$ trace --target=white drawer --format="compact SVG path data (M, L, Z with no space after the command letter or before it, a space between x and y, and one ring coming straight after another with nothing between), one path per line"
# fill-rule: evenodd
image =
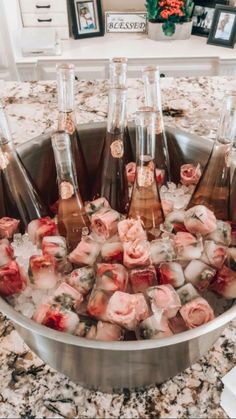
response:
M65 0L19 0L21 11L23 13L35 13L39 14L47 12L66 13L67 13L67 1Z
M58 26L60 27L64 27L68 26L68 17L66 13L46 13L38 15L36 14L26 13L22 13L22 19L24 28L25 27L48 27L50 26L54 27Z

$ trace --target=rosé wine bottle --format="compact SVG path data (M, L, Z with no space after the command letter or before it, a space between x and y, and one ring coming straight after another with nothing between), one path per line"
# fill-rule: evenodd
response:
M128 185L125 167L124 133L126 120L126 108L127 88L109 88L109 105L108 112L107 129L102 156L93 195L95 197L101 196L106 198L109 202L112 208L123 214L127 213L129 201L128 196Z
M136 113L136 151L137 155L136 160L136 167L137 167L135 180L128 214L129 218L140 218L143 222L145 228L148 234L148 238L151 240L159 236L160 231L159 226L164 220L162 208L157 185L155 173L155 148L156 144L155 140L156 112L148 110L143 110Z
M213 211L217 219L226 221L230 219L230 215L229 211L230 207L230 171L232 147L236 134L236 94L234 95L230 95L225 97L223 104L218 131L216 137L210 157L197 186L192 196L188 205L188 209L196 205L203 205Z
M156 120L155 135L156 141L155 160L156 168L160 170L162 174L163 184L170 180L170 169L169 156L167 142L164 125L162 110L159 68L155 66L148 66L143 68L142 74L144 86L145 101L145 105L152 108L156 113Z
M14 146L11 135L6 115L3 108L0 105L0 187L0 202L1 216L8 216L21 220L21 231L24 232L26 227L31 220L50 215L50 211L43 202L37 189L26 170L21 161Z
M76 123L74 102L75 78L75 72L74 65L70 64L62 64L57 66L58 99L59 118L58 123L58 131L64 131L69 134L71 142L71 147L74 158L75 165L79 188L83 201L89 199L90 189L88 173L82 148Z
M66 132L60 131L53 134L52 138L52 142L57 172L57 176L59 193L58 216L58 229L60 234L66 238L69 250L72 251L77 245L81 239L82 235L86 235L89 234L89 221L84 209L83 202L79 191L77 179L75 171L75 166L73 160L73 155L71 151L71 144L70 137Z
M128 61L126 57L114 57L110 59L109 72L109 88L127 88L127 71ZM133 161L133 155L130 136L128 127L126 119L125 123L124 134L124 154L125 164L129 163L129 162Z

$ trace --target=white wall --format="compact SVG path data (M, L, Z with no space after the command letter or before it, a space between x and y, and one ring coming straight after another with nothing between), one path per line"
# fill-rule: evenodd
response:
M141 11L145 10L145 0L102 0L103 10L108 10L121 11L130 10Z

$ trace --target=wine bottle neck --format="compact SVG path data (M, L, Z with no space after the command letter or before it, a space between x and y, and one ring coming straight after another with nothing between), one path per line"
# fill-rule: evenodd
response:
M146 160L150 161L155 159L155 151L156 143L155 139L156 127L156 112L150 111L141 111L137 112L136 117L136 158L137 164L141 164L140 162Z
M76 128L76 123L75 112L73 111L63 112L65 111L61 111L59 112L58 125L58 130L60 131L64 131L69 134L71 135L75 132Z
M126 87L127 75L127 59L123 57L119 57L111 59L109 68L110 70L110 87L120 87L124 88Z
M232 146L234 141L236 137L236 94L234 95L230 95L225 97L224 102L221 113L219 126L216 137L216 143L222 144L227 145L225 144L229 144Z
M127 124L127 116L126 112L127 102L127 88L111 88L109 91L108 104L108 108L107 129L108 133L113 134L118 134L123 135L125 128Z
M57 173L57 177L59 188L59 193L62 198L68 193L69 194L73 192L72 196L78 189L77 174L76 176L75 164L71 149L71 143L70 138L68 134L64 132L56 132L52 137L52 143Z
M154 66L149 66L144 68L143 73L144 92L145 96L145 105L154 108L155 111L159 112L159 117L162 118L162 106L161 99L160 78L159 69Z
M57 73L58 95L58 108L60 112L72 112L74 109L74 85L75 75L74 66L72 65L59 65L57 68Z
M10 131L8 122L6 114L3 108L3 107L0 106L0 145L3 145L8 143L12 143L12 137Z

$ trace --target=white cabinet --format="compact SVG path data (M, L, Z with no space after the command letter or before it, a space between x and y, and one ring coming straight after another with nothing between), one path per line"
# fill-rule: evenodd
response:
M22 23L24 27L33 27L42 28L42 32L44 27L52 27L56 29L60 38L63 39L69 39L69 28L67 6L67 0L19 0L19 4L21 13Z
M6 18L4 5L1 2L0 7L0 79L7 80L14 80L18 79L18 75L14 59L13 49Z

